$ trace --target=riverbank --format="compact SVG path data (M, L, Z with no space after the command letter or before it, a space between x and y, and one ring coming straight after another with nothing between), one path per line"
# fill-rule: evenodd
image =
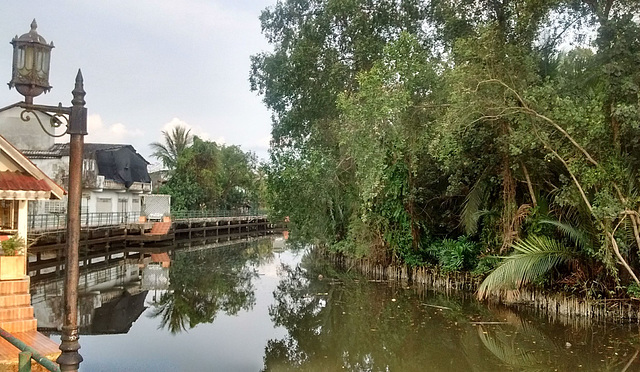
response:
M553 319L564 318L584 317L592 320L625 323L640 323L640 301L632 299L591 299L567 293L553 293L543 290L522 289L518 290L505 291L503 295L490 297L486 302L497 303L514 308L525 308L539 315ZM425 289L448 293L455 292L463 292L474 293L482 281L482 277L474 275L468 272L443 272L433 267L409 267L405 265L378 265L365 258L360 259L347 257L341 254L324 250L320 252L334 265L341 269L350 271L355 270L371 280L392 281L421 287Z

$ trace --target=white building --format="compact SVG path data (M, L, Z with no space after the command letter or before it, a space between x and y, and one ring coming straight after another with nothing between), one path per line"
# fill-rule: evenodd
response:
M85 224L91 224L90 219L120 219L120 222L135 221L141 210L141 195L151 193L152 187L147 168L148 163L131 145L121 144L108 144L84 143L82 212ZM56 182L64 187L68 187L69 143L54 143L54 138L46 134L43 128L53 133L56 129L51 126L51 116L43 113L25 113L22 108L11 105L0 110L0 133L46 174ZM62 216L66 211L67 203L66 199L58 201L36 201L30 209L30 214L41 215L50 214ZM22 119L27 117L31 119L26 122Z

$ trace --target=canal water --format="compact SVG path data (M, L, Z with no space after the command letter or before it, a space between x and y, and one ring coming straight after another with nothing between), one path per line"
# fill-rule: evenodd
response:
M337 271L306 247L289 247L281 235L238 241L183 245L106 263L99 268L88 268L82 273L80 307L82 371L493 371L640 371L640 341L638 325L593 324L583 320L550 319L476 302L471 296L437 293L399 283L373 282L352 272ZM61 323L61 278L52 276L32 282L33 303L40 329L59 343L58 327Z

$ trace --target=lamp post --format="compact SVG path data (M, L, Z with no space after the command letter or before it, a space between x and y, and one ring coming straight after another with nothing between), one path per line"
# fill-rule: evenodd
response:
M60 346L61 354L57 361L63 371L77 371L83 359L79 353L80 346L78 340L78 296L79 268L80 214L82 191L82 173L84 137L87 133L87 111L84 98L83 78L80 70L78 70L73 91L72 107L63 107L61 103L57 106L37 105L33 103L33 98L52 89L48 81L49 75L50 55L53 43L49 44L36 32L37 24L34 18L29 32L12 40L13 50L13 70L9 88L14 88L25 97L25 101L16 105L22 108L21 119L27 123L33 116L48 135L58 137L70 133L70 149L67 222L67 245L65 261L64 304L64 319ZM49 129L35 112L41 112L50 114ZM55 129L66 124L66 130L61 134L56 134Z

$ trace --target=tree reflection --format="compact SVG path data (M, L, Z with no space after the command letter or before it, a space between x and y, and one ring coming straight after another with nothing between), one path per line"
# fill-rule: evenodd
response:
M590 366L589 370L608 371L627 371L632 365L635 371L640 365L637 360L639 352L634 340L631 344L627 337L617 339L615 330L610 328L608 332L601 332L585 327L588 323L578 326L565 327L556 323L547 323L535 317L522 316L506 308L494 309L494 316L504 321L477 324L477 337L467 337L464 343L465 353L470 354L478 353L478 348L484 356L487 351L508 370L528 371L570 370L576 367ZM479 346L476 340L480 340Z
M636 341L630 342L627 331L621 328L619 333L609 327L606 332L548 322L534 315L525 316L499 306L488 307L470 298L404 288L395 283L371 283L355 276L334 272L311 252L307 252L299 266L281 266L281 279L274 293L274 302L268 310L274 325L286 328L286 336L269 340L265 346L263 371L322 371L326 370L369 371L492 371L515 370L529 371L570 370L582 365L584 370L599 371L640 370Z
M300 265L295 267L282 266L282 278L274 294L275 303L268 309L275 325L284 327L287 331L287 337L269 340L265 349L264 371L335 370L375 371L396 370L423 370L426 362L434 370L452 370L452 366L458 370L471 370L464 357L453 360L445 356L460 354L460 340L451 332L443 332L439 327L456 327L456 319L450 319L439 311L422 306L419 299L401 287L392 287L384 283L371 284L366 281L331 272L320 260L307 254ZM433 323L421 323L426 315L431 313L441 319ZM426 338L432 331L438 338ZM318 280L320 273L325 278L335 278Z
M160 317L160 328L165 328L174 334L190 329L202 323L212 323L220 311L228 315L236 315L239 311L252 309L255 303L255 289L253 281L258 275L255 266L273 259L270 238L249 243L244 243L189 252L176 251L172 260L169 276L169 290L161 294L159 298L152 303L151 317Z

